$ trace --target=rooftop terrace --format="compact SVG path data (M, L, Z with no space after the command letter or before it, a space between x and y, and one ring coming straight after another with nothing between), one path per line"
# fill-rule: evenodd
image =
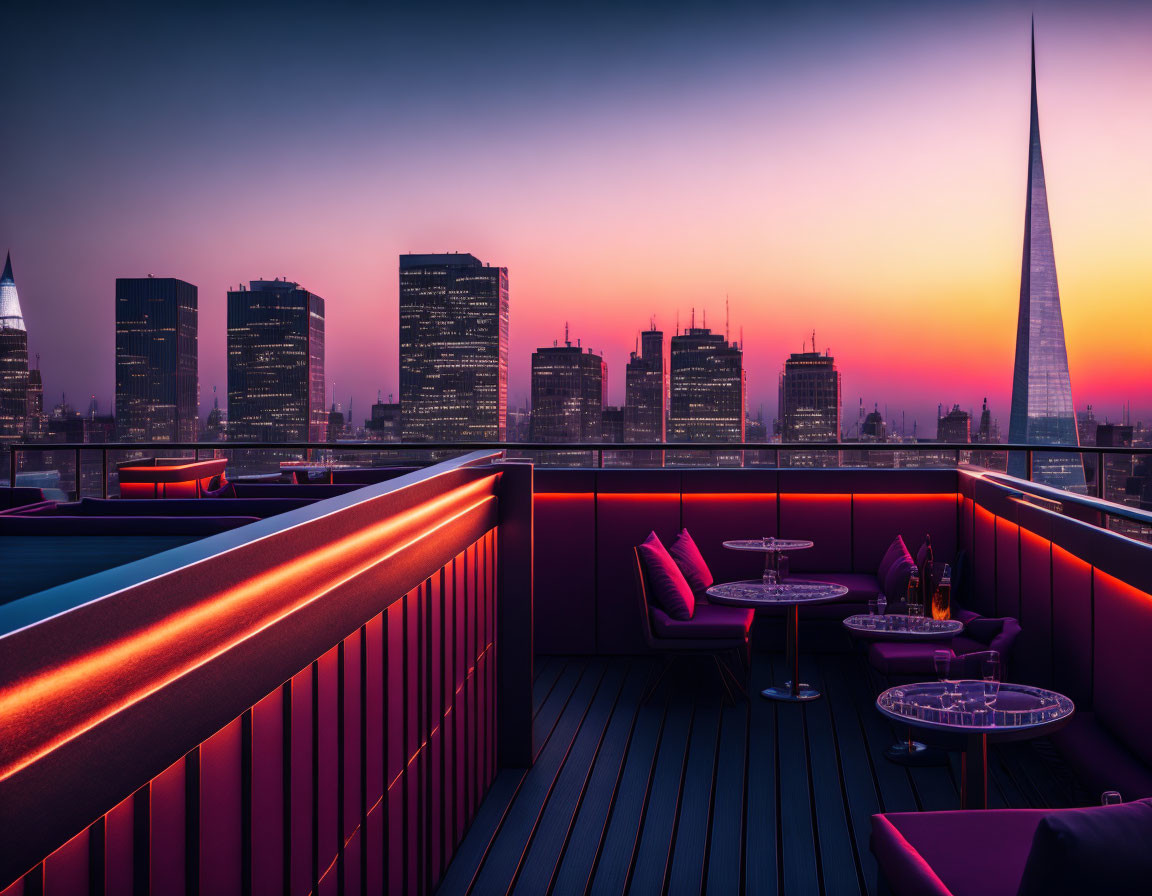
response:
M677 662L665 676L642 633L651 622L635 587L633 548L653 530L668 544L683 527L691 531L717 582L760 577L761 557L723 550L724 539L768 536L809 537L815 547L793 555L791 574L875 582L877 563L896 534L913 547L930 534L939 561L957 569L956 603L985 618L1013 617L1021 624L1004 678L1055 689L1076 701L1071 724L1049 737L990 746L988 806L1048 809L1096 803L1102 790L1119 789L1126 799L1152 797L1152 650L1152 547L1106 528L1113 515L1130 520L1140 512L975 469L547 468L487 449L418 469L375 471L367 482L255 483L249 496L46 502L0 514L6 538L46 539L44 558L102 536L128 547L152 521L168 518L178 528L217 518L235 521L88 576L44 569L44 589L0 604L0 886L15 893L261 893L876 892L883 876L871 843L877 814L959 809L962 772L955 750L938 765L910 767L890 763L883 751L907 733L886 721L873 704L884 677L840 623L863 593L800 613L801 673L824 697L804 705L768 702L757 691L784 678L784 619L777 609L758 610L752 628L751 699L730 701L708 658ZM31 590L43 558L23 571Z

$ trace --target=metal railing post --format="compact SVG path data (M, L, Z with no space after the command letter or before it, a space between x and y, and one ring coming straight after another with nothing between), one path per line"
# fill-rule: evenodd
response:
M10 476L9 487L14 489L16 484L17 464L17 450L14 445L10 450Z
M108 453L107 448L103 448L101 454L102 452L102 497L107 500L108 497Z
M1105 493L1105 479L1104 452L1097 452L1097 470L1096 497L1100 499L1104 499Z
M76 500L78 501L82 498L81 479L81 448L75 448L75 476Z
M1030 447L1026 452L1026 478L1029 482L1033 480L1033 452Z

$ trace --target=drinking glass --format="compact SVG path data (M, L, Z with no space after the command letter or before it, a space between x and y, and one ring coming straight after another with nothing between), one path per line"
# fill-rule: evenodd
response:
M877 609L880 616L886 615L886 610L887 600L884 593L880 592L877 596L876 601Z
M952 683L949 676L952 659L952 653L948 650L936 650L933 655L934 659L934 666L938 678L944 685L944 698L951 698L953 690Z
M1122 803L1122 799L1121 794L1117 791L1107 791L1102 794L1101 801L1101 805L1117 805Z
M868 600L869 623L874 626L877 624L878 609L877 600L875 599Z
M1001 675L1000 668L1000 657L995 654L985 658L982 662L982 675L984 682L984 691L985 701L990 707L998 695Z
M775 570L770 568L766 568L763 573L762 582L768 594L776 593L777 579L777 574Z

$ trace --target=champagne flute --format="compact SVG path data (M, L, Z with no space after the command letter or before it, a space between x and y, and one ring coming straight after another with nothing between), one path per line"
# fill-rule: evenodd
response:
M991 707L997 698L1001 679L1000 662L1000 657L998 653L993 652L982 661L982 675L984 683L985 704Z

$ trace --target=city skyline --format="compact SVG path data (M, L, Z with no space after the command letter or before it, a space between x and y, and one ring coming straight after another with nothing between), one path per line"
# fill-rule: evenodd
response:
M532 200L556 163L516 155L517 170L497 165L487 149L471 160L467 209L435 188L416 206L409 187L387 181L390 172L453 125L439 120L370 170L360 154L381 139L378 127L359 134L356 172L373 174L359 194L328 171L327 154L304 138L287 139L272 168L305 177L304 200L322 185L329 193L310 224L268 226L259 200L260 226L239 200L267 191L278 178L253 169L244 145L209 148L224 174L197 169L204 194L181 213L139 215L147 188L159 189L165 209L182 194L172 182L189 164L182 150L130 174L106 155L54 157L71 165L55 192L33 189L44 172L29 151L48 137L25 140L5 173L29 175L6 187L0 236L17 257L31 355L41 354L45 394L111 398L111 285L116 277L154 273L195 282L201 297L201 396L225 385L224 297L229 286L258 275L288 275L328 298L328 378L365 409L378 390L399 394L394 257L404 251L457 249L508 265L513 293L509 406L520 406L529 392L529 357L569 320L609 365L608 402L624 404L624 368L637 332L653 317L667 335L686 327L693 308L717 331L730 296L733 340L743 327L749 408L774 416L776 379L784 359L817 330L818 349L832 347L844 374L845 401L878 402L930 432L939 402L976 411L984 395L1007 428L1019 253L1019 177L1026 163L1028 11L1020 8L917 12L822 20L749 16L749 30L764 46L799 38L806 55L781 69L762 61L748 37L733 40L728 61L718 58L716 25L701 34L704 62L673 108L700 123L681 151L662 116L629 117L643 100L674 102L653 76L637 80L634 95L612 100L605 92L637 66L663 72L691 24L682 16L656 22L655 35L631 63L610 47L607 75L576 90L571 119L530 126L534 96L508 85L524 62L525 34L515 31L493 99L507 105L509 138L539 135L539 152L573 164L587 143L556 149L576 125L603 124L615 162L598 153L568 170L587 195L556 189ZM1152 151L1152 118L1136 97L1152 89L1152 74L1136 49L1152 32L1152 16L1134 4L1112 4L1090 11L1041 7L1036 27L1049 194L1055 221L1069 355L1078 401L1115 420L1129 401L1134 419L1152 414L1146 347L1116 335L1152 326L1147 293L1152 263L1143 257L1152 197L1143 159ZM10 119L18 130L35 94L51 108L64 84L24 82ZM578 51L591 39L579 28L556 62L566 77L584 74ZM642 235L592 227L611 193L613 217L651 227ZM476 210L497 186L507 201L494 228ZM853 150L828 145L805 158L834 128L852 136ZM83 216L45 219L44 195ZM432 75L417 94L425 101L449 99ZM36 43L36 23L19 19L31 41L17 53L15 72ZM462 127L474 115L460 100L448 106ZM329 86L340 69L327 56L317 62ZM201 124L220 126L215 108L198 108ZM737 115L755 98L755 127ZM914 92L900 85L913 71L922 82ZM100 62L92 72L97 83L112 76ZM784 84L797 89L794 103L781 98ZM368 219L365 202L387 196ZM403 111L416 100L389 93ZM785 178L808 191L803 205ZM78 182L98 164L105 177ZM241 173L253 182L233 195ZM145 16L140 28L168 27ZM429 184L418 165L411 183ZM834 203L842 221L827 221ZM312 166L298 170L312 148Z

